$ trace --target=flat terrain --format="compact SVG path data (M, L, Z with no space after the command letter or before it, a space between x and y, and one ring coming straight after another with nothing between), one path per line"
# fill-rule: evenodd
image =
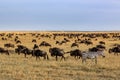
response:
M109 48L113 47L114 44L120 44L120 40L117 36L117 38L113 38L111 34L111 33L115 34L120 35L120 32L0 32L0 34L5 34L2 36L0 36L0 47L2 47L9 50L10 54L11 55L1 54L0 55L0 80L119 80L120 78L120 53L118 56L113 54L109 54L108 52ZM19 45L24 45L29 48L32 49L35 43L39 45L42 41L45 41L52 45L52 47L58 47L64 50L65 52L76 49L80 49L82 51L86 51L90 48L95 46L99 44L99 41L104 41L105 43L106 50L105 51L105 58L102 58L100 55L98 58L98 64L96 64L90 60L87 60L87 63L83 64L81 59L76 59L68 54L65 54L66 60L64 61L65 60L60 61L60 57L57 62L55 59L55 57L51 57L50 53L49 52L49 45L48 47L42 46L38 48L40 49L47 52L49 56L50 59L48 60L44 60L42 57L40 60L36 60L36 58L35 57L31 57L31 55L27 55L27 58L25 58L23 54L18 55L15 51L14 51L18 44ZM91 38L91 41L94 43L91 45L79 44L79 47L75 47L77 46L71 48L71 44L74 43L77 38L75 37L69 38L65 36L58 36L54 39L53 40L53 35L54 33L59 34L82 34L106 34L110 37L109 38L105 38L101 37ZM65 39L63 38L66 38L70 40L70 42L65 43L61 45L57 44L56 45L56 41L61 41ZM11 43L15 45L15 48L8 48L4 47L5 42L6 43ZM16 36L18 36L21 43L16 44L16 43L14 40ZM88 37L85 37L79 36L78 38L83 40L86 38L88 39ZM8 38L8 34L13 34L11 38ZM41 36L42 35L50 35L50 39L49 37ZM33 39L36 39L37 42L32 42ZM7 38L6 40L1 39L3 38ZM36 34L34 35L32 37L32 34ZM41 35L37 35L38 34L39 34Z

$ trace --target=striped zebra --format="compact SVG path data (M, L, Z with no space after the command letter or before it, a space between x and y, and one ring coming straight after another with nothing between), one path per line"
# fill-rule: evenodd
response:
M105 57L104 52L103 50L99 50L101 51L94 52L88 51L90 52L83 52L82 55L82 63L86 62L87 59L91 59L92 61L95 60L96 65L97 63L97 57L100 56Z

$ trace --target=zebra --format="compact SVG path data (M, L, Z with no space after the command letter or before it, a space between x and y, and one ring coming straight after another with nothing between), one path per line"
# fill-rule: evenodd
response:
M82 55L82 63L86 62L86 59L91 59L92 61L95 60L96 65L97 63L97 57L100 56L105 57L104 52L103 50L99 50L101 51L93 52L89 51L87 52L83 52Z

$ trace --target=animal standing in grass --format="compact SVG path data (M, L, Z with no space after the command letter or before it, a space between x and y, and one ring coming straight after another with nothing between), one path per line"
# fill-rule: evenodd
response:
M61 56L61 60L64 59L65 60L64 54L65 52L63 50L56 47L52 48L50 48L49 51L52 57L56 56L54 57L56 57L56 62L58 60L58 56Z
M82 55L82 63L86 62L87 59L91 59L92 61L95 60L96 65L97 63L97 57L100 56L105 57L104 52L103 50L100 50L96 52L83 52Z

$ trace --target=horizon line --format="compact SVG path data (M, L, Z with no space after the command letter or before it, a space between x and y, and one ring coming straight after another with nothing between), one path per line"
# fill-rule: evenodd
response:
M85 30L80 30L82 31L78 30L0 30L0 32L120 32L120 30L102 30L104 31L100 30L95 30L91 31L93 30L87 30L89 31Z

